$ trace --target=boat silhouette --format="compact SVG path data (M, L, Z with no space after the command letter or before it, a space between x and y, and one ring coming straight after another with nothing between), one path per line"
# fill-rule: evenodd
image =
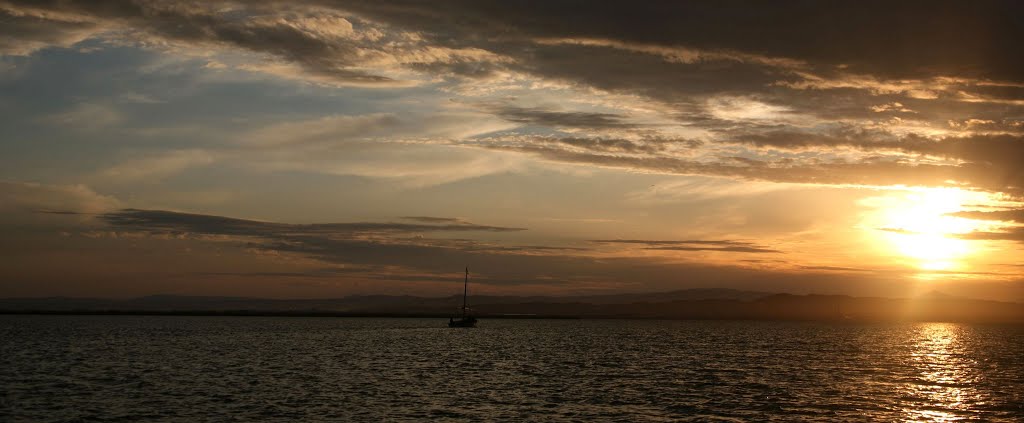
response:
M468 278L469 272L467 267L465 271L464 290L462 310L461 317L456 320L455 317L450 317L448 324L449 328L468 328L475 327L477 323L477 319L468 313L469 309L467 301L468 293Z

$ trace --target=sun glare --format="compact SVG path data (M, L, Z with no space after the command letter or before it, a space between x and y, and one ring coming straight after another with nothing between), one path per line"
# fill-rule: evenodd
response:
M867 222L870 228L879 232L883 241L903 257L912 261L915 266L923 270L949 270L965 267L964 259L972 252L971 242L955 236L977 230L981 222L949 215L963 210L964 204L984 199L975 198L983 194L955 189L915 189L900 192L894 195L872 198L876 211L872 213Z

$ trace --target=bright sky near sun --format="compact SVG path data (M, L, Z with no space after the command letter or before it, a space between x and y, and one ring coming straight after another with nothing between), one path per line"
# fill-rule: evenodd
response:
M458 290L462 268L471 267L480 292L496 294L563 294L633 292L715 287L781 292L898 296L934 290L979 298L1024 301L1024 66L1017 51L1022 29L1010 17L1021 15L1016 2L954 3L928 10L897 4L802 4L750 2L742 11L714 2L579 5L575 2L364 2L0 1L0 297L52 295L122 297L161 293L266 297L333 297L359 293L447 295Z

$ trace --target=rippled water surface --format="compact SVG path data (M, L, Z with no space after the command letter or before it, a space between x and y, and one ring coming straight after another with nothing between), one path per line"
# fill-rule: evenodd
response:
M412 420L587 421L771 420L866 421L1024 421L1024 327L951 324L846 324L751 322L584 320L484 320L477 329L448 329L446 319L375 319L141 316L0 316L0 421L123 420L281 420L394 421Z

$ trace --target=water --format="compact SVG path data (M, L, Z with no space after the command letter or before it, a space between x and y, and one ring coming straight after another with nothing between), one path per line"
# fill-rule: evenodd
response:
M448 329L446 319L374 319L129 316L0 316L0 421L276 420L385 421L447 420L456 421L897 421L1024 421L1024 327L951 324L845 324L758 322L593 320L483 320L477 329Z

